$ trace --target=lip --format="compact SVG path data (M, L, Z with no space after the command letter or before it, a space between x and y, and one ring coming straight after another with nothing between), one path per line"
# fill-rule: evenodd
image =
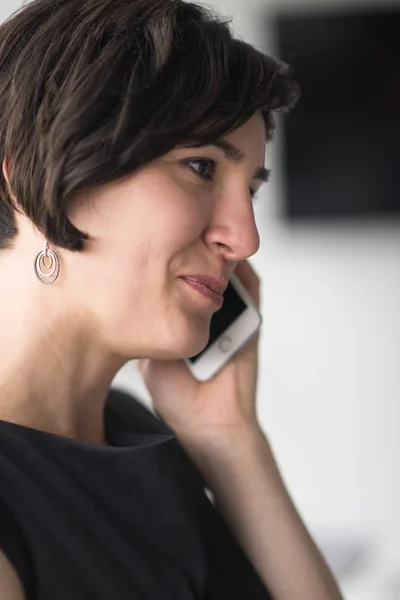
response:
M220 296L222 296L228 284L226 280L222 278L218 278L207 275L201 275L197 274L195 275L185 275L181 276L182 278L207 287Z
M200 294L203 298L207 299L207 304L212 303L217 309L221 308L224 302L224 297L216 292L206 285L198 280L194 280L186 277L181 277L182 281L189 287L196 290L197 294Z

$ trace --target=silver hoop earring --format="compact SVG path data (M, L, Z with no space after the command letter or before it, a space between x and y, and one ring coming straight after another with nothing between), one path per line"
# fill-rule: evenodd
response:
M59 260L56 254L50 249L49 249L47 240L45 240L44 250L39 252L35 259L34 263L34 267L35 273L40 282L44 284L52 284L57 278L59 274ZM46 259L49 259L49 264L46 264ZM45 272L43 269L44 267L46 270Z

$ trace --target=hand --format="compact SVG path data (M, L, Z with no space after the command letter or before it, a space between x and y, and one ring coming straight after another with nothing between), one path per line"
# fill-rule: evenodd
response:
M223 368L213 379L203 382L196 380L182 360L168 361L145 359L136 362L151 396L153 409L171 429L188 452L207 451L211 444L231 443L242 438L243 432L260 429L257 421L256 406L256 393L258 369L258 352L259 330L254 336ZM243 261L236 266L235 273L254 300L258 308L260 303L260 280L247 260Z

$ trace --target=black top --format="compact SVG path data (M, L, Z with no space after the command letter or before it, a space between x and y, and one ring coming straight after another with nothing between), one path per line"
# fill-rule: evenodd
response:
M25 587L27 600L272 600L264 585L219 513L206 494L202 477L167 425L140 402L122 390L110 389L104 411L106 434L110 446L95 445L0 420L0 546L15 567Z

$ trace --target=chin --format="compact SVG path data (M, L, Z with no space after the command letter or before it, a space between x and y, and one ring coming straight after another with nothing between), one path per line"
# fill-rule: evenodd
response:
M161 360L181 360L189 358L194 356L198 354L205 348L207 344L207 339L205 342L200 344L191 342L192 343L182 343L181 345L175 344L170 348L160 352L160 356L156 358L158 358Z
M177 323L171 332L170 327L162 341L165 349L163 353L165 360L174 360L185 359L194 356L202 351L207 345L209 338L209 326L205 325L203 320L201 327L193 326L193 322L189 327L187 323L180 328ZM159 342L162 340L159 338Z

